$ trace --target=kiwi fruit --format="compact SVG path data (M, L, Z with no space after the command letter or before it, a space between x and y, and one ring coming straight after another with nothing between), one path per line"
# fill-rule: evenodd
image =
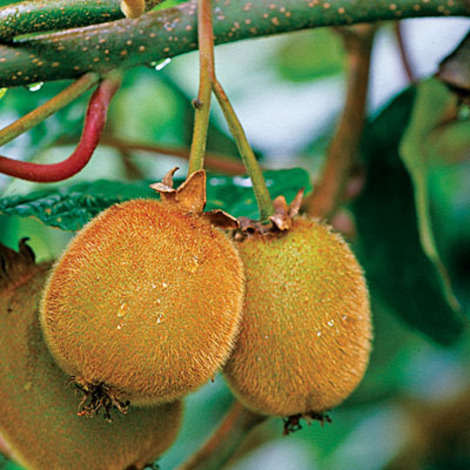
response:
M70 378L58 367L50 354L42 336L38 317L41 293L50 270L50 264L36 264L26 255L30 252L24 244L18 255L2 246L0 250L0 349L1 364L0 373L0 433L11 456L26 468L34 470L62 470L66 468L73 470L106 470L141 469L161 455L174 441L180 427L182 414L182 405L180 401L148 408L130 408L127 415L117 415L110 424L101 419L85 419L76 415L81 398L80 394L70 382Z
M266 234L254 233L236 244L245 269L246 294L238 341L224 369L225 376L231 389L243 404L253 411L264 415L321 417L322 413L341 403L355 388L362 378L366 369L370 352L371 332L370 310L368 292L362 270L347 244L325 224L304 217L295 217L289 231Z
M244 281L241 261L230 239L197 210L191 211L188 206L168 200L136 199L112 206L93 219L76 235L54 267L43 296L40 318L45 338L52 354L62 369L87 391L102 385L117 407L127 401L139 406L168 402L181 397L205 383L223 366L233 346L239 323L243 301ZM192 195L194 188L190 182L184 189Z

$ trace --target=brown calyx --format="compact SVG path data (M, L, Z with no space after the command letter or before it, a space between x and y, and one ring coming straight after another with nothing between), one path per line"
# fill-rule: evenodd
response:
M205 217L214 225L224 229L236 229L240 226L238 220L224 211L218 209L207 212L203 212L206 202L206 174L205 170L199 170L189 175L182 185L176 189L174 188L173 177L179 167L175 167L167 173L161 182L150 185L150 187L160 193L161 200L169 204L176 204L182 210L186 212Z
M330 416L325 413L313 412L314 411L303 414L298 414L287 417L282 419L284 423L283 435L289 435L289 434L300 430L302 427L299 420L304 419L309 426L312 421L319 421L322 427L325 422L330 423L332 422Z
M112 422L111 412L114 408L123 414L127 414L130 403L128 400L123 401L119 398L120 394L115 390L113 388L102 382L94 383L89 383L80 379L72 378L74 385L82 392L83 397L79 405L77 415L80 416L93 417L99 415L101 411L103 412L105 421Z
M238 218L239 227L234 233L234 240L241 241L247 237L253 235L278 235L281 233L286 232L292 228L293 219L299 212L302 203L304 192L303 187L297 194L289 206L284 196L278 196L273 202L274 210L274 214L269 217L269 222L265 223L244 217Z

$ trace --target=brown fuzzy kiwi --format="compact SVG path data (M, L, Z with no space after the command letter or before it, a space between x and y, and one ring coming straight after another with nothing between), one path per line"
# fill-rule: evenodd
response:
M0 274L0 433L5 441L12 457L27 468L34 470L49 470L78 469L105 470L142 469L147 464L152 462L174 442L181 423L182 407L181 402L146 408L130 408L127 415L116 416L112 423L81 418L76 413L81 399L80 394L51 356L43 340L38 319L40 296L50 270L50 264L36 265L24 258L17 257L16 262ZM5 268L5 259L12 261L11 251L3 247L0 251L1 266Z
M292 229L285 233L249 236L237 245L244 266L246 279L246 297L238 342L224 370L228 383L241 402L256 412L268 415L321 417L321 413L339 404L351 393L361 380L366 369L370 352L371 328L368 292L361 268L347 244L327 226L312 220L300 217L293 219Z
M45 290L41 310L41 323L48 346L60 366L86 388L98 384L105 384L119 402L129 401L138 406L166 402L181 397L205 383L223 366L233 346L240 319L244 289L244 281L241 262L233 244L225 234L213 226L208 219L169 202L140 199L114 205L95 218L77 234L55 266Z

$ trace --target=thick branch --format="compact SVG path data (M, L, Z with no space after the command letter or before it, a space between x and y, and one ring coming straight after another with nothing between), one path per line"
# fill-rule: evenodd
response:
M50 31L107 22L112 20L119 19L123 17L118 0L66 0L31 0L6 6L0 9L0 41L5 42L16 35L45 31Z
M85 72L95 71L101 74L117 67L131 67L174 56L197 49L196 2L191 1L178 7L145 14L136 19L128 19L28 38L9 46L0 46L0 87L10 87L40 81L76 78ZM216 0L213 6L215 43L219 44L314 27L351 24L355 23L430 16L470 16L470 2L466 0L454 0L447 2L436 0L288 0L279 1L267 0L240 0L236 1Z
M102 23L123 18L124 15L119 0L30 0L18 1L0 8L0 42L6 43L12 40L15 36L25 34L59 30ZM165 0L139 0L145 3L145 10L148 11ZM132 2L137 0L127 0Z
M267 417L253 413L242 406L239 402L235 402L222 422L219 427L199 451L198 451L186 462L180 466L177 470L216 470L221 469L224 465L236 451L247 435L254 427L264 421Z

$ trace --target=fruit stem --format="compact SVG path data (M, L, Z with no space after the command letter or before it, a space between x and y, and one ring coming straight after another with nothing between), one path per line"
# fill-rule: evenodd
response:
M0 147L37 125L73 101L94 85L99 82L99 75L95 73L87 73L59 93L51 99L31 112L4 128L0 130Z
M209 123L211 98L212 82L214 74L214 43L212 21L212 11L211 0L198 0L198 36L199 50L200 72L199 89L197 99L193 101L195 112L195 116L192 141L189 160L188 176L194 172L203 169Z
M74 175L80 171L87 164L99 142L100 135L105 125L108 107L111 99L119 88L121 81L121 74L115 71L108 74L102 81L91 97L87 110L82 134L79 142L74 152L65 160L59 163L49 164L40 164L15 160L7 157L0 156L0 173L2 173L30 181L41 182L52 182L61 181Z
M305 200L304 207L309 215L321 218L330 218L342 201L348 181L357 159L358 150L365 119L371 52L376 27L369 25L359 25L348 28L338 28L337 30L342 36L347 55L348 65L348 78L345 105L334 135L332 139L327 153L326 160L319 179L312 194Z
M263 174L261 168L249 143L243 128L223 88L218 80L214 76L213 85L213 89L219 104L223 112L231 133L235 140L243 162L251 179L260 214L260 220L264 223L274 212L274 208Z
M264 421L268 417L260 415L254 413L244 407L236 400L218 428L202 447L186 462L179 466L176 470L213 470L220 469L230 458L235 452L243 441L248 433L256 426Z
M275 211L261 169L249 144L241 124L237 117L231 104L220 83L216 78L214 56L214 41L211 0L198 0L198 33L200 60L200 80L198 98L194 101L195 113L195 120L189 162L188 176L192 173L203 168L203 162L206 146L210 112L210 106L211 90L215 93L236 143L244 164L251 178L260 213L260 221L266 221Z

